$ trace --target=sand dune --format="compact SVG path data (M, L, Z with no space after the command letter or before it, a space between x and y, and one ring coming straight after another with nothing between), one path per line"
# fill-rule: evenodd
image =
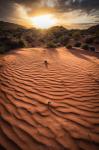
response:
M80 50L68 50L64 48L54 50L50 50L41 48L36 48L32 49L25 49L14 52L4 56L1 60L0 73L0 146L1 149L14 150L99 150L99 53L95 54L92 52L87 52ZM46 59L48 61L48 65L43 64Z

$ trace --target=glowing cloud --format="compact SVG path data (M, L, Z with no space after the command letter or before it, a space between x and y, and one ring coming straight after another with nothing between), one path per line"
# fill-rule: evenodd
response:
M53 16L54 15L48 14L47 15L37 16L32 18L31 20L34 26L38 28L45 29L55 25L57 21L56 20Z

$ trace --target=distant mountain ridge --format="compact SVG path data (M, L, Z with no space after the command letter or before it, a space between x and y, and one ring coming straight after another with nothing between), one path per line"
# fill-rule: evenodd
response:
M99 24L94 26L93 26L88 29L89 32L92 33L99 32Z
M24 29L25 29L25 27L20 25L8 22L0 21L0 30L11 30L9 29L15 30L19 28Z
M20 29L28 29L25 27L21 25L19 25L14 23L10 23L10 22L4 22L4 21L0 21L0 30L10 30L11 29L15 30L16 29L20 28ZM87 29L86 29L86 32L88 30L89 32L96 32L97 30L99 30L99 24L98 25L95 25ZM53 29L57 27L58 28L58 27L62 27L62 26L54 26L54 27L49 28L51 29L51 28ZM37 29L33 27L33 29ZM64 29L68 30L67 28ZM72 31L73 29L71 29ZM75 31L76 29L74 29ZM29 28L32 29L32 28ZM64 28L64 27L63 27ZM70 29L69 29L70 30ZM78 29L79 30L79 29ZM83 29L82 29L83 30ZM84 29L85 30L85 29Z

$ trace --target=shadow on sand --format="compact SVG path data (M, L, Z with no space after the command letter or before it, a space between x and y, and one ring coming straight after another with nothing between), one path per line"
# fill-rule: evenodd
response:
M96 64L93 60L88 57L89 56L91 56L99 59L99 53L94 52L90 51L88 51L76 48L73 48L68 51L77 57L91 62Z
M46 48L46 52L51 56L51 58L58 56L58 53L57 49L53 48L49 48L47 50Z

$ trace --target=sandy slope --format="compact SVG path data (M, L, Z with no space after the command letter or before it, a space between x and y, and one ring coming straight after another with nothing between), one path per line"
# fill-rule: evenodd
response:
M9 150L72 150L99 150L99 54L96 54L79 50L71 50L69 51L63 48L55 50L49 50L38 48L33 49L26 49L15 52L8 55L4 56L0 70L0 144L2 149L5 148ZM49 65L45 67L44 60L48 60Z

